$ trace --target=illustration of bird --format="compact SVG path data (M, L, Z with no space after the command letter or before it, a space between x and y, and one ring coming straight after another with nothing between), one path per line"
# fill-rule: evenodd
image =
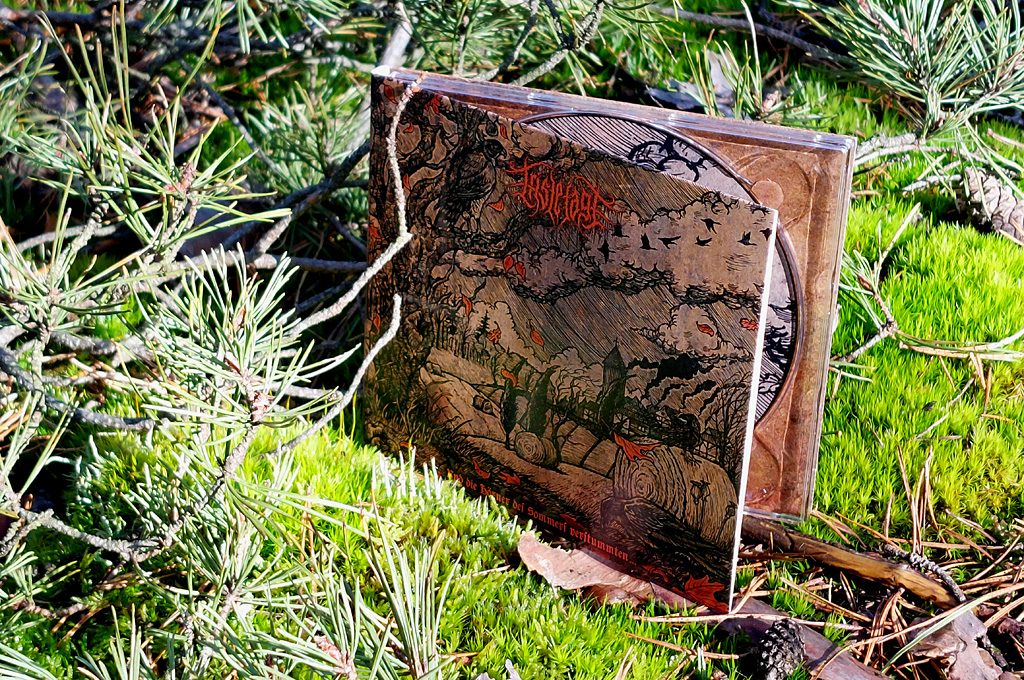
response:
M479 478L485 480L489 478L492 475L481 468L476 460L474 460L473 463L474 470Z
M711 236L705 239L698 238L697 236L696 241L696 245L704 247L708 246L712 240Z
M749 246L755 245L750 240L751 236L751 232L745 232L740 240L738 240L738 243Z
M681 238L681 236L672 237L668 238L664 237L659 237L659 240L664 244L666 248L670 248L677 241Z
M487 339L491 341L492 343L497 344L498 340L499 340L501 335L501 331L500 327L498 327L486 334Z
M598 252L603 253L605 262L609 262L610 250L607 239L605 240L602 245L598 248Z
M715 334L715 330L710 326L706 324L702 324L698 323L697 326L698 331L706 334L713 337Z
M717 233L715 227L721 224L710 218L702 218L701 220L704 224L709 232L713 233Z
M772 232L772 228L768 228L764 229L761 229L760 231L764 237L766 241L770 238Z
M534 327L531 319L529 322L530 336L532 341L542 347L544 346L544 342L543 338L537 331Z
M658 443L643 445L637 444L626 439L613 431L613 438L616 444L622 449L625 456L630 462L634 462L638 460L652 460L652 458L644 453L657 447Z
M521 484L521 480L517 473L512 473L510 474L503 471L498 473L500 478L507 484L517 486Z
M651 247L648 236L647 234L643 234L641 237L642 244L640 249L645 250L655 250Z
M759 325L757 321L754 321L747 318L742 318L740 322L741 326L749 330L757 330Z

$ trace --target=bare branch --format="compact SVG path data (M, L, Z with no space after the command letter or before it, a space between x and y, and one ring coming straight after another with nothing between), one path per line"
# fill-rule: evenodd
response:
M405 89L397 105L391 124L386 144L389 164L393 181L398 227L398 234L396 240L379 256L367 268L348 291L336 302L329 307L310 316L296 327L296 333L300 333L339 314L352 303L371 278L377 274L413 237L408 228L406 214L406 200L402 186L401 173L397 157L397 131L400 118L413 94L423 79L422 74L416 81Z
M396 294L393 298L392 318L389 327L371 348L364 358L346 391L340 395L340 398L324 416L301 434L288 442L280 445L264 455L268 458L277 457L290 451L338 417L351 402L354 397L369 366L381 350L394 339L400 329L402 297Z
M76 421L104 428L131 431L149 431L158 423L154 420L149 418L127 418L99 413L73 406L49 394L36 384L32 376L19 365L16 358L4 349L0 349L0 369L9 375L22 389L42 395L46 408L61 413L68 413Z
M413 28L404 4L401 0L394 3L395 13L399 20L379 61L378 66L383 66L391 69L396 68L404 63L406 51L413 34Z
M365 271L367 264L361 261L339 261L308 258L289 258L289 264L301 270L325 273L351 273ZM256 269L273 269L278 266L283 257L271 254L264 254L248 263Z
M294 205L290 214L283 217L273 224L246 255L250 261L256 260L267 252L271 245L277 241L294 220L318 205L341 186L358 163L368 154L370 147L370 140L366 139L337 166L330 175L318 184L290 195L276 207L288 207ZM224 249L228 250L260 223L255 221L247 223L241 227L224 242Z
M335 215L330 215L328 219L335 228L338 233L355 246L364 254L367 252L366 245L352 233L352 228L358 225L354 223L342 224L339 218Z
M840 64L847 63L849 59L822 47L796 37L792 33L755 23L753 25L756 33L765 37L787 43L801 50L811 57ZM749 32L752 24L745 19L733 19L716 15L704 14L680 10L673 7L659 7L655 6L656 10L665 15L674 18L679 21L699 24L743 32Z
M17 244L17 249L22 252L38 246L47 244L53 242L58 237L58 232L54 231L50 231L24 240ZM118 229L117 225L113 225L107 227L97 228L92 233L92 237L102 237L111 235ZM81 225L66 228L63 233L64 236L76 236L81 234L87 229L88 225Z
M115 363L119 364L131 359L139 359L152 362L155 358L153 353L142 338L133 335L127 336L119 341L108 340L96 338L85 338L68 333L60 332L53 332L50 336L51 340L67 349L77 352L84 352L96 355L113 355L117 357Z
M529 11L529 15L517 41L510 52L498 66L476 76L475 80L489 81L505 72L518 57L522 48L535 27L539 8L540 0L530 0Z

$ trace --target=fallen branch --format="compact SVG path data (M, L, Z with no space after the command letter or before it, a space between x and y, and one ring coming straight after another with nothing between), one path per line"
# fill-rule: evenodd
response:
M881 583L893 588L902 588L925 600L947 609L957 606L960 602L946 587L904 564L897 564L887 560L846 549L777 524L746 515L743 521L743 537L763 544L766 550L773 556L792 555L813 559L825 565L840 569L847 573Z
M625 573L583 548L567 552L540 542L534 533L525 533L520 540L518 551L525 565L554 586L576 590L588 584L601 584L616 590L629 592L634 602L659 601L675 612L690 610L695 606L682 596L663 587ZM876 680L885 677L855 660L848 651L838 647L821 634L801 624L800 633L808 670L821 672L820 677L826 680ZM791 618L783 612L748 596L735 606L737 611L731 614L712 614L708 616L691 617L733 635L742 633L758 643L775 621ZM649 618L637 615L638 619L665 622L681 617L674 616Z

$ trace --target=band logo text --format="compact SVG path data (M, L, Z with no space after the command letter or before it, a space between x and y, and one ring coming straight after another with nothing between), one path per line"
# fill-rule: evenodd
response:
M557 228L570 223L582 234L607 229L609 225L608 211L613 210L615 201L614 197L602 195L601 191L585 178L579 175L561 175L547 162L531 162L525 158L517 168L514 161L510 161L507 172L518 181L510 185L514 195L536 214L544 214Z

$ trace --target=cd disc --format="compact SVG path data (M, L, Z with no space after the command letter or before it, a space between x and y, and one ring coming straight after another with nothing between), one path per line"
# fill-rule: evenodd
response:
M594 150L746 200L757 201L750 191L750 183L711 150L675 131L606 114L574 111L542 114L521 119L521 122ZM769 293L769 302L756 415L758 422L768 413L786 387L798 351L800 291L784 229L779 225Z

